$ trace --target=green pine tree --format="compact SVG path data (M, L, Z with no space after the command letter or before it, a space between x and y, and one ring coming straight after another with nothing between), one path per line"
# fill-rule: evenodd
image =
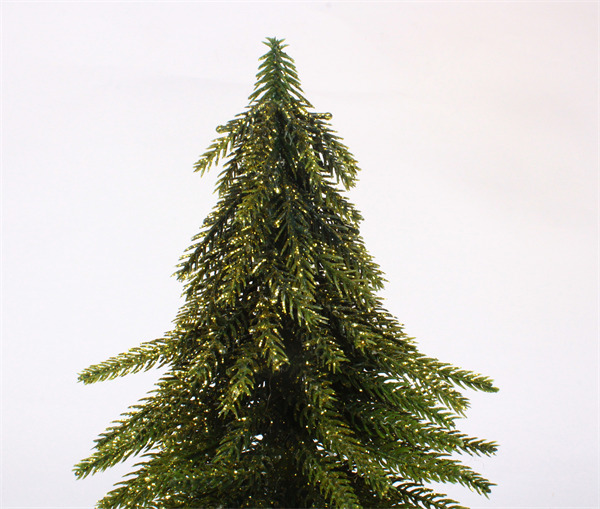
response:
M224 159L218 185L219 201L184 256L176 275L185 283L185 301L169 334L82 371L78 379L87 384L166 365L167 369L154 390L97 438L94 453L74 467L78 479L108 468L135 454L143 457L136 470L98 503L101 508L337 507L459 508L458 504L424 485L429 482L458 483L487 496L493 484L457 460L454 453L493 455L497 444L467 436L454 427L469 404L458 388L496 392L490 379L423 356L375 294L383 287L382 274L365 249L358 227L362 217L343 195L339 183L347 190L355 184L358 164L328 123L331 115L315 113L302 92L296 69L281 40L269 38L247 110L216 130L221 134L194 166L201 174Z

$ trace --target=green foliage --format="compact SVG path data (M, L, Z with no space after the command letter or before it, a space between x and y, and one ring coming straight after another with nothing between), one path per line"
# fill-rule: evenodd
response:
M219 201L183 258L176 275L184 283L186 300L175 321L175 328L165 338L152 341L85 370L78 379L88 384L159 366L169 366L153 392L98 437L93 454L74 467L79 479L112 466L133 455L141 455L141 464L98 504L102 508L281 507L383 507L451 509L460 506L423 485L428 482L458 483L487 496L493 484L456 460L455 453L493 455L496 443L469 437L456 430L456 421L469 406L459 388L496 392L490 379L423 356L375 294L383 285L382 274L367 252L359 233L360 215L342 194L356 182L357 163L327 122L331 115L314 113L301 91L296 69L281 40L268 39L269 52L263 57L248 109L217 130L221 135L194 166L200 173L224 160L218 183Z

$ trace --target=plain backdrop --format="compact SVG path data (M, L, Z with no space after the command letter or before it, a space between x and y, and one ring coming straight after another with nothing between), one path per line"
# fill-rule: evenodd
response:
M131 468L132 462L85 480L75 481L71 466L88 455L97 435L151 388L159 373L153 371L91 386L76 383L79 370L169 331L180 303L180 285L171 277L179 258L217 200L213 192L217 170L202 179L191 167L216 135L215 128L246 108L266 36L286 38L306 95L317 111L333 113L332 123L362 166L359 184L348 196L365 217L361 230L367 246L387 276L386 304L426 354L496 379L499 394L472 394L472 407L460 427L466 432L500 442L498 455L464 460L498 485L488 500L456 485L439 488L468 506L484 508L598 508L598 2L86 2L2 2L2 508L89 508Z

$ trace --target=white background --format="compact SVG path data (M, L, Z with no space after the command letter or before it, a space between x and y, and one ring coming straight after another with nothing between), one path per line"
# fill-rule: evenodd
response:
M411 2L394 3L6 2L2 4L3 156L2 508L89 508L130 468L130 464L79 482L71 472L73 464L89 454L95 436L152 387L156 371L87 387L75 382L79 370L169 331L179 305L180 285L171 276L180 255L217 199L212 193L216 170L202 180L191 167L216 135L215 128L246 108L266 36L286 37L306 94L317 110L333 113L333 124L362 166L359 183L349 196L365 217L362 230L367 246L387 276L386 303L428 355L495 378L499 394L475 394L463 431L501 443L496 458L466 458L466 462L498 484L489 500L456 486L442 488L467 506L487 508L598 507L597 193L598 167L598 6L597 2Z

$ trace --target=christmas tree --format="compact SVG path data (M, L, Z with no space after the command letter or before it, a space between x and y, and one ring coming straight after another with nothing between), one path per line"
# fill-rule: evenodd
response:
M201 174L223 160L218 186L219 201L184 256L176 274L184 284L185 301L170 333L82 371L78 380L88 384L163 365L166 370L153 391L98 437L93 454L74 467L78 478L101 471L137 454L143 459L132 473L98 503L101 508L316 507L357 508L361 507L458 508L457 503L425 486L429 482L458 483L487 496L493 484L457 460L454 453L491 455L496 451L495 443L470 437L456 430L456 422L469 406L459 388L496 392L490 379L424 356L375 294L383 287L382 274L366 250L359 233L360 214L342 193L355 184L358 167L355 159L329 125L330 115L315 113L302 91L293 60L285 53L283 41L269 38L248 108L216 131L221 134L194 166Z

